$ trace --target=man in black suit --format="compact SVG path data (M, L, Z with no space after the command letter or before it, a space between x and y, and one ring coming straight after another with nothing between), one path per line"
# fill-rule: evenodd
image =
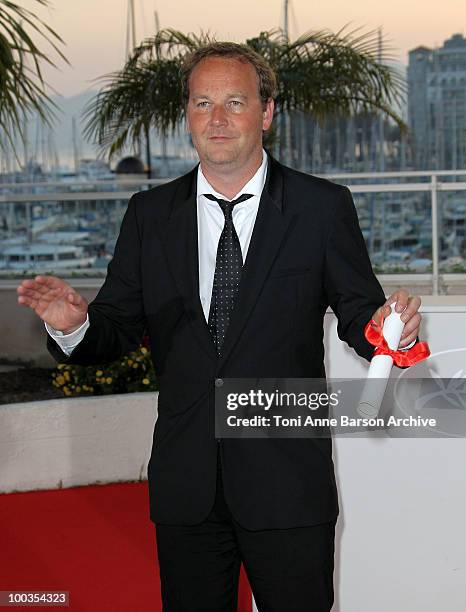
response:
M46 276L24 281L18 289L18 303L31 307L47 323L49 351L61 362L89 364L115 360L136 347L147 329L159 385L158 415L148 471L151 517L155 524L165 612L231 612L236 609L239 566L244 563L260 612L329 612L333 603L334 526L339 513L330 439L216 439L214 433L214 390L228 377L324 378L323 317L329 304L338 318L338 335L368 361L374 351L362 333L368 320L390 314L389 304L395 302L406 323L400 349L415 341L420 324L419 299L399 290L387 299L373 273L348 188L285 168L262 150L262 136L273 120L275 76L261 57L244 46L219 42L194 53L183 68L188 127L201 164L186 176L131 197L104 285L91 305L62 279Z

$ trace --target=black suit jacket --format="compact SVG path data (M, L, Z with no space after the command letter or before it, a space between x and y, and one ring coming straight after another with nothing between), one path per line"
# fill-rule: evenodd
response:
M177 524L196 524L207 517L215 499L217 442L214 436L214 380L225 377L324 377L323 315L330 304L338 319L338 336L368 360L374 351L363 335L363 327L386 298L373 273L349 189L285 167L269 156L268 172L222 356L218 359L199 299L196 199L197 169L169 183L135 194L130 200L104 284L89 308L90 326L84 338L68 359L50 337L47 344L54 358L65 363L90 364L115 360L138 346L145 329L150 337L152 355L159 382L158 414L148 472L151 517L154 522ZM330 439L223 439L220 443L226 500L235 519L247 529L284 528L317 524L334 519L339 512Z

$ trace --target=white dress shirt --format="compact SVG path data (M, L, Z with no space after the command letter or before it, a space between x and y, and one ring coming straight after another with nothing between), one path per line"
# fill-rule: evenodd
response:
M198 237L199 267L199 287L200 299L206 321L208 321L215 269L217 249L219 241L224 225L225 217L219 204L206 198L203 194L210 193L217 197L231 201L244 193L253 194L251 198L235 205L232 212L233 223L240 243L244 263L250 242L262 192L265 183L267 166L267 155L263 150L263 160L261 165L255 174L231 200L218 192L210 185L199 166L197 180L197 215Z
M261 165L254 175L234 197L230 199L217 191L211 186L205 177L199 164L197 176L197 215L199 266L199 295L205 318L208 319L215 270L217 247L225 220L224 215L218 203L207 199L203 194L209 193L221 198L231 201L244 193L253 194L251 198L235 205L232 213L233 223L239 239L244 263L246 257L252 234L262 192L265 183L267 170L267 154L263 149L263 156ZM45 323L46 330L57 343L65 354L70 355L72 351L82 340L89 325L89 317L77 330L68 334L64 334Z

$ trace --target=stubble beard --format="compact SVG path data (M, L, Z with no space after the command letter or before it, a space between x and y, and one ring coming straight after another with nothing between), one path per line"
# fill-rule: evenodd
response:
M219 145L211 147L206 146L202 152L202 155L199 155L201 161L219 170L237 170L248 164L248 161L254 153L255 147L249 146L247 152L243 147L243 149L235 143L231 148L227 145L224 150Z

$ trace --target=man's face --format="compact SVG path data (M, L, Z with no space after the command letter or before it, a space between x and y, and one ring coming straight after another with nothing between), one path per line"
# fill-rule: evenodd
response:
M188 130L202 163L212 166L235 169L246 168L254 157L258 157L262 147L262 131L269 128L273 115L273 99L269 100L264 108L259 92L259 78L252 64L233 58L211 57L203 60L192 70L189 83L189 99L187 109Z

